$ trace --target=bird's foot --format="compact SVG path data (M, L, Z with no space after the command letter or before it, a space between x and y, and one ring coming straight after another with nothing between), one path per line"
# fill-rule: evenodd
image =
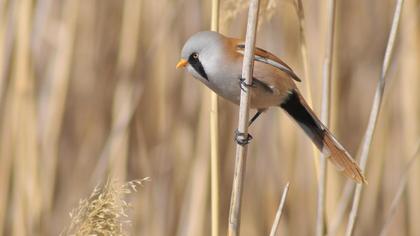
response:
M256 87L256 85L254 81L253 80L251 84L246 83L246 80L244 78L240 78L239 81L240 87L242 91L246 92L247 90L244 88Z
M240 132L237 130L235 130L235 140L237 143L238 144L242 146L249 144L252 139L253 139L252 135L251 135L248 133L244 133Z

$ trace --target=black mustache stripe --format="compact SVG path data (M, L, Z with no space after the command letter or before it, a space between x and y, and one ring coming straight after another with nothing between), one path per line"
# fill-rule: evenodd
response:
M207 80L209 80L207 75L204 69L202 64L199 60L199 59L194 57L193 54L189 57L188 61L190 65L194 68L194 70L204 78Z

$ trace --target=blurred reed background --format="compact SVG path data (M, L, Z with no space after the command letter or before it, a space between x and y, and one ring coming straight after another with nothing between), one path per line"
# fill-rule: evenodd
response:
M87 198L96 185L111 176L123 182L148 176L152 179L128 198L133 205L129 213L132 226L127 229L131 235L210 235L210 171L209 102L206 89L189 75L174 69L183 43L193 33L210 28L211 0L159 0L153 1L131 0L0 0L0 235L58 235L70 222L69 212L83 199ZM406 168L420 137L420 0L406 0L381 110L366 172L369 183L364 189L354 235L376 235L380 233L402 179L407 178L408 182L388 228L388 235L420 235L420 160L411 163L409 173ZM280 235L313 235L315 230L317 184L311 143L280 109L267 112L250 131L254 136L248 157L241 227L242 235L268 235L284 185L290 180L290 188L280 226ZM394 0L355 1L337 1L336 36L333 73L331 126L336 135L355 157L365 129L380 71L395 4ZM300 76L304 77L303 59L300 52L299 20L293 0L262 0L257 44L284 59ZM322 60L325 44L326 1L302 1L305 12L305 30L308 52L308 75L299 86L305 92L309 82L315 111L320 111ZM220 98L220 232L226 233L233 170L235 145L232 133L237 126L237 108ZM220 17L220 32L235 37L244 37L248 0L221 0ZM327 192L327 229L337 217L336 211L346 180L332 168L328 171ZM335 231L338 236L344 234L349 208Z

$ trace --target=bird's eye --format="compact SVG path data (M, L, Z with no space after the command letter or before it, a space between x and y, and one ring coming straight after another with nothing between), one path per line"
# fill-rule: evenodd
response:
M193 53L192 56L194 59L198 59L198 54L197 53Z

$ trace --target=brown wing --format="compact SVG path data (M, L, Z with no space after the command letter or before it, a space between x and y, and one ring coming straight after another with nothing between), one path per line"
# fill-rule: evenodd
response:
M256 61L259 61L273 66L287 73L295 80L299 82L301 82L301 80L293 71L289 66L280 59L273 54L267 51L260 48L256 47L254 51L254 57ZM236 45L236 51L239 53L243 55L245 46L243 43L240 43Z

